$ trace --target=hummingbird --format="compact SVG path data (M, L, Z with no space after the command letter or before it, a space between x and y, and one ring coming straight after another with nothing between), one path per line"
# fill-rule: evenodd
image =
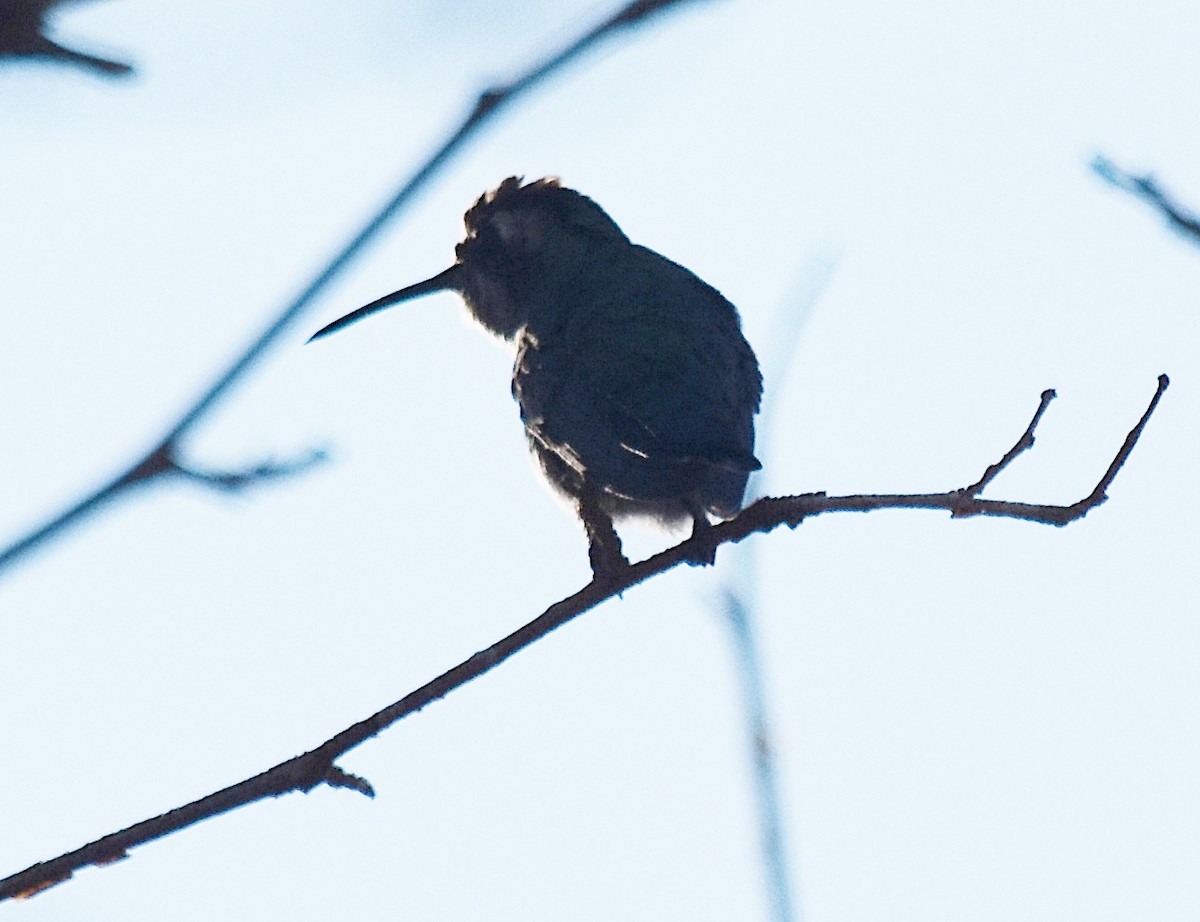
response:
M754 451L754 418L761 404L762 380L756 357L743 335L736 307L682 265L632 242L608 214L591 199L549 177L526 183L512 176L481 196L464 214L465 236L455 247L455 262L445 271L380 298L316 331L310 342L386 308L436 291L455 290L484 329L517 347L511 385L530 448L551 486L574 504L586 532L594 578L610 577L629 567L613 519L650 518L668 526L691 523L694 537L711 527L709 516L728 519L740 511L749 474L762 467ZM693 564L713 563L715 547L693 554Z

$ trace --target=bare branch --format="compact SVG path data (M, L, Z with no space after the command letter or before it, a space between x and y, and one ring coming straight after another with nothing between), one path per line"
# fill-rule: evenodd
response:
M1047 389L1041 394L1039 406L1024 434L1003 457L1000 461L988 467L981 479L974 484L964 489L964 496L977 496L1003 470L1021 453L1031 448L1034 443L1034 432L1049 404L1057 395L1055 389Z
M312 449L307 454L281 462L267 460L241 470L203 471L174 461L175 471L186 478L224 492L239 492L261 483L300 475L329 459L329 452L321 449Z
M1079 508L1078 517L1082 517L1091 507L1107 500L1106 491L1130 455L1149 419L1170 382L1166 373L1159 376L1157 389L1149 405L1137 424L1128 434L1122 446L1092 493L1088 497L1071 507L1073 510ZM1067 524L1071 518L1054 524Z
M559 52L508 83L483 92L463 122L331 261L318 273L216 381L188 408L142 460L86 497L0 551L0 570L81 521L133 486L154 481L159 474L175 471L175 465L160 463L175 456L183 438L235 384L327 286L345 270L364 248L413 198L474 133L506 105L523 96L616 31L647 21L655 14L689 0L634 0Z
M0 57L43 58L81 66L104 76L117 77L131 75L134 69L131 64L107 59L66 47L52 40L46 33L49 28L47 19L55 7L62 5L65 0L0 0Z
M1105 500L1107 489L1133 449L1169 383L1163 374L1150 404L1089 496L1067 507L981 499L975 494L990 480L1032 442L1033 432L1053 392L1045 392L1030 426L1009 452L974 485L937 494L860 495L833 497L820 493L761 499L732 519L701 533L653 557L589 583L573 595L552 605L539 617L396 702L344 730L316 748L246 780L191 803L106 836L80 848L0 880L0 900L27 897L70 878L75 871L91 865L103 865L125 857L129 849L255 801L295 791L306 792L320 784L350 788L371 795L371 784L337 767L336 760L401 719L421 709L490 670L577 616L682 562L693 562L721 545L786 525L794 529L804 520L826 512L865 511L889 508L942 509L957 518L979 515L1006 517L1062 526L1077 519Z
M1138 176L1123 170L1102 155L1096 155L1091 164L1093 171L1110 184L1140 198L1159 210L1175 228L1186 236L1194 243L1200 243L1200 217L1172 200L1159 186L1151 174Z

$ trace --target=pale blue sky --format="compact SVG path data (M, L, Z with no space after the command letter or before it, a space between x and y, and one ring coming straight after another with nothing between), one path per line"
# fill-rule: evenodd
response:
M767 469L774 492L947 490L973 481L1019 436L1045 387L1059 389L1036 443L988 492L994 497L1070 503L1089 492L1166 371L1174 383L1107 504L1067 529L912 512L822 518L758 540L762 631L793 863L806 920L1196 919L1200 914L1200 679L1196 560L1200 251L1086 169L1098 149L1200 205L1195 49L1200 9L1186 2L952 4L697 2L588 58L485 131L197 431L187 450L198 466L233 465L329 445L335 462L303 478L231 499L175 485L125 501L0 579L0 875L232 783L310 747L521 625L588 579L583 532L533 472L508 387L510 354L468 323L452 295L422 300L306 349L304 338L329 319L449 264L466 205L505 176L555 174L599 201L631 237L690 267L734 301L759 352L807 259L835 248L841 261L806 328L777 408ZM5 333L0 339L0 544L112 474L155 436L283 305L456 123L479 89L560 44L610 8L601 4L195 3L113 0L78 6L60 19L64 41L135 60L138 78L120 83L46 65L0 65L0 244ZM292 919L752 920L766 918L731 652L708 598L724 574L685 569L627 593L342 760L376 786L375 801L328 789L254 806L167 839L1 913L35 920ZM670 537L626 527L634 554L654 553Z

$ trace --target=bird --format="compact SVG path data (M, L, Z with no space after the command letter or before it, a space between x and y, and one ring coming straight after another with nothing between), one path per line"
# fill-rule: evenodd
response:
M574 504L587 536L589 561L595 579L613 578L629 569L613 520L648 518L670 527L691 523L693 538L711 528L710 515L725 520L740 512L749 475L763 466L754 455L754 420L762 399L762 376L734 305L688 269L631 240L597 203L551 176L528 182L514 175L479 197L464 215L465 236L455 247L455 263L437 275L379 298L316 331L310 343L381 310L433 292L451 290L459 293L471 315L490 333L517 346L511 384L529 446L551 487ZM713 564L716 546L694 541L689 563Z
M60 45L47 36L47 20L52 11L70 0L0 0L0 57L41 57L85 67L105 76L125 76L133 73L132 64L103 58Z

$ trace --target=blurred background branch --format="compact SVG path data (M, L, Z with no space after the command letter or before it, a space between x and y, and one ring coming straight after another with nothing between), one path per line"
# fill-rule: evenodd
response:
M1092 170L1108 183L1139 198L1159 211L1175 229L1195 244L1200 245L1200 217L1171 198L1160 186L1152 174L1137 175L1118 167L1114 162L1103 155L1097 154L1091 162Z
M643 23L659 13L695 0L637 0L624 6L554 54L511 80L483 91L464 120L362 228L301 291L180 417L154 446L126 470L62 512L0 550L0 572L135 487L155 481L163 474L186 468L177 458L182 440L276 342L302 311L358 257L366 246L411 201L479 129L491 121L504 107L523 97L613 34ZM205 480L246 483L245 471L208 475Z
M767 900L776 922L798 922L803 916L788 854L788 826L778 778L776 735L772 728L766 671L758 639L761 595L759 591L760 565L757 542L745 542L730 550L733 556L724 587L715 600L729 630L729 640L737 672L758 823ZM762 470L752 473L747 496L752 499L766 494L782 394L797 353L801 336L836 268L839 254L824 248L804 261L792 293L774 314L771 331L761 358L765 384L764 401L757 433L758 450L766 462Z
M0 57L44 59L79 66L104 76L115 77L131 75L134 69L132 65L125 62L111 60L62 45L50 37L52 15L61 7L66 6L72 0L0 0Z

